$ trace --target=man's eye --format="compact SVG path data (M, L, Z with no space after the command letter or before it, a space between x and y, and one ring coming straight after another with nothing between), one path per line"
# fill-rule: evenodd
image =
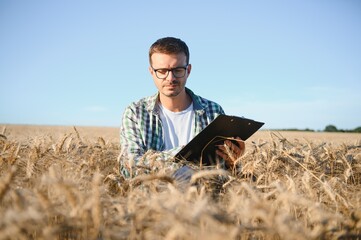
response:
M182 68L177 68L172 71L176 74L180 74L184 72L184 69Z
M157 73L161 74L165 74L169 71L165 69L159 69L158 71L157 69Z

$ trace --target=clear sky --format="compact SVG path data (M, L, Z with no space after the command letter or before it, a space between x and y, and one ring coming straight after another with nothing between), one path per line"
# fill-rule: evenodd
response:
M341 129L353 129L361 125L361 0L324 0L280 1L202 0L169 1L165 0L103 1L0 0L0 124L21 124L119 126L124 109L128 104L145 96L152 95L157 91L148 70L148 49L153 42L161 37L172 36L180 38L186 42L190 48L192 71L187 84L195 93L219 103L228 114L242 116L265 122L264 128L309 128L322 131L326 125L332 124Z

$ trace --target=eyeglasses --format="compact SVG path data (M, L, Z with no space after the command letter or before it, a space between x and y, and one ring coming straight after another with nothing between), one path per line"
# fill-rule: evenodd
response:
M153 71L154 71L157 78L165 80L168 76L170 71L171 71L174 77L177 78L181 78L185 76L188 65L187 65L183 67L179 67L168 69L165 68L155 69L152 67Z

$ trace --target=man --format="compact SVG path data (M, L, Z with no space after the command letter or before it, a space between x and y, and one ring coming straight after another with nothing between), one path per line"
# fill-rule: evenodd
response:
M149 71L159 92L151 97L143 98L127 107L123 115L120 137L121 150L120 167L120 171L125 178L133 177L139 173L137 169L151 168L158 167L157 163L163 163L168 161L186 144L220 114L224 114L222 107L216 103L196 95L189 89L185 87L188 78L192 70L192 66L189 62L190 56L188 47L185 42L179 39L171 37L158 39L150 48L149 53ZM226 166L231 167L235 164L234 160L244 151L244 144L241 140L238 144L233 144L229 141L226 141L227 146L221 146L217 151L218 156L225 160ZM150 159L143 155L150 149L158 153L157 157Z

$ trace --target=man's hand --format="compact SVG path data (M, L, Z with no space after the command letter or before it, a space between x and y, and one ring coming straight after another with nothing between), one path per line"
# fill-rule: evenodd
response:
M216 149L216 154L223 159L224 159L227 166L232 168L235 164L238 158L244 154L245 150L245 145L244 141L237 137L233 140L225 140L223 145L219 145L217 151Z

